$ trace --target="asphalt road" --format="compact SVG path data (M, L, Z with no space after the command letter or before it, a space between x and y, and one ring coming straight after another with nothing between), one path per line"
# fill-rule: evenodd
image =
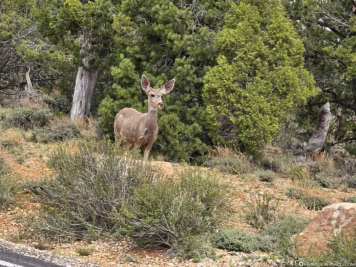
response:
M58 265L54 264L43 261L36 258L31 257L18 254L6 249L2 248L0 248L0 267L61 267Z

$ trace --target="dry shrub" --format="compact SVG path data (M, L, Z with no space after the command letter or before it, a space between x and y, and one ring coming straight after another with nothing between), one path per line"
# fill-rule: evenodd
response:
M244 154L240 152L232 152L229 148L223 147L217 147L216 149L210 152L209 159L203 163L203 166L214 168L221 172L231 174L243 174L248 173L254 170L255 168L254 164L251 161L249 157Z
M100 142L86 141L80 142L77 149L68 151L63 147L59 147L50 158L49 164L56 178L44 183L38 191L38 200L41 204L42 210L40 217L30 227L38 233L44 234L48 237L68 239L94 239L106 234L114 234L118 228L116 217L122 205L132 194L132 187L145 183L150 183L157 175L145 163L127 158L119 157L115 145L105 140Z
M173 179L164 179L155 183L148 183L140 187L134 187L132 201L128 201L120 212L120 217L123 221L121 224L127 234L129 234L140 245L147 246L158 246L172 248L180 255L184 257L193 257L194 251L200 255L205 255L199 248L202 244L198 241L204 240L207 234L212 233L221 223L228 211L229 199L229 192L227 184L221 183L214 178L209 176L205 173L188 169L181 173Z

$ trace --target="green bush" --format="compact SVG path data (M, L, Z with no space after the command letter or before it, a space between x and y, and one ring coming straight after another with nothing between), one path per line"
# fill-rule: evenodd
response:
M295 167L291 169L288 174L291 179L294 180L301 181L299 180L309 179L311 175L310 174L308 169L304 167Z
M252 199L252 201L248 201L244 209L244 218L246 222L255 228L259 229L263 229L270 223L276 219L276 213L278 209L278 200L269 194L264 194L261 196L259 195Z
M128 201L120 213L125 233L129 234L139 245L160 246L172 248L178 252L179 254L183 252L188 257L186 241L196 237L201 237L212 232L217 228L226 214L228 206L228 187L203 173L193 170L186 170L174 179L164 179L155 183L149 184L134 188L132 201Z
M331 263L337 263L337 266L350 266L355 265L356 259L356 229L354 229L353 234L346 236L345 234L341 233L330 240L328 244L329 251L325 252L322 252L320 256L311 260L311 262L317 262L321 266L327 266Z
M273 171L269 170L259 170L255 172L256 176L258 177L260 181L267 182L271 182L276 178L276 174Z
M264 156L259 162L259 164L262 168L266 170L270 170L274 172L281 172L282 170L281 161L274 158Z
M242 232L238 230L234 229L222 229L212 235L211 239L214 245L218 248L230 251L243 252L248 253L259 250L260 251L271 251L275 249L275 245L272 238L266 235L255 234Z
M199 262L205 258L217 259L214 247L210 238L210 234L202 234L200 235L190 235L177 241L177 243L173 246L178 249L178 256L182 258L191 259L195 262Z
M315 174L315 178L314 178L318 183L321 186L325 188L328 188L335 189L341 186L341 179L336 172L324 171L318 172L320 173Z
M310 195L304 195L301 199L302 204L308 209L311 210L320 210L326 206L330 204L330 202L318 196Z
M353 196L345 198L342 200L345 202L356 203L356 196Z
M284 255L288 255L293 248L293 243L291 239L292 236L300 233L306 227L309 222L309 220L300 217L288 215L280 218L274 222L273 222L266 227L266 229L260 234L271 237L275 245L276 249L280 251L280 253Z
M80 130L79 129L73 122L69 121L63 121L65 122L60 122L56 124L52 124L49 128L36 128L33 133L34 137L35 140L40 143L52 143L58 141L63 141L77 138L81 136Z
M302 199L304 197L305 193L302 189L300 189L292 187L288 187L285 192L285 195L290 198L293 199Z
M8 167L5 162L3 158L0 158L0 209L2 209L13 203L14 203L14 198L11 196L16 192L17 186L17 184L13 177L10 175Z
M4 126L8 128L14 127L17 128L22 128L26 130L32 129L35 127L42 127L46 125L49 121L51 115L50 114L49 110L44 109L32 108L20 108L15 110L12 114L8 115L4 121Z
M46 103L51 110L55 112L61 112L67 114L70 112L71 108L70 102L68 100L66 96L61 95L57 95L53 98L48 98L44 99L44 103Z
M130 159L129 157L119 157L115 145L108 141L102 141L98 143L86 141L78 144L79 151L71 153L62 147L53 153L48 164L53 170L55 177L39 188L38 193L38 198L42 208L39 219L33 224L32 228L50 237L82 239L96 239L102 234L115 232L117 225L115 220L123 202L132 195L131 188L145 182L150 182L158 176L143 162Z
M209 159L203 163L203 167L204 166L211 168L215 168L221 172L227 173L230 174L242 174L251 172L254 168L253 164L251 162L245 155L241 154L235 154L233 155L220 155L214 156Z
M356 175L347 175L342 178L342 183L346 184L349 188L356 188Z

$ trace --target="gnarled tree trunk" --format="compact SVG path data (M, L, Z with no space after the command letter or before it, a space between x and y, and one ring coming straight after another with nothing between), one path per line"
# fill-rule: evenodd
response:
M321 107L320 112L320 116L318 121L316 130L314 132L308 142L305 146L303 146L302 150L295 154L297 155L302 155L314 153L318 152L323 148L327 134L329 130L330 122L332 118L332 116L330 110L330 106L329 102L327 102Z
M74 92L71 111L71 120L80 119L85 119L89 115L92 99L93 93L99 74L99 70L95 69L93 70L89 64L90 55L86 55L83 60L83 66L80 66L77 73ZM85 54L90 48L91 44L90 35L90 31L84 28L83 37L83 45L81 53Z
M79 67L76 78L76 82L75 87L71 111L71 120L80 119L84 119L88 116L90 112L90 108L92 100L93 93L98 77L98 70L91 71L87 71L84 67Z

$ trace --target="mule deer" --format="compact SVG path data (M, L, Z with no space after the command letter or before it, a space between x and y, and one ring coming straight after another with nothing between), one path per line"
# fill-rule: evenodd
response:
M152 147L157 138L158 131L157 116L158 109L163 107L162 95L169 93L174 88L175 80L173 79L166 83L159 89L154 89L150 87L150 83L148 79L145 75L142 75L141 80L141 86L148 96L148 113L141 113L132 108L125 108L119 111L115 117L114 128L115 138L117 139L121 138L127 151L133 144L137 149L145 145L144 160L148 160L149 155Z

